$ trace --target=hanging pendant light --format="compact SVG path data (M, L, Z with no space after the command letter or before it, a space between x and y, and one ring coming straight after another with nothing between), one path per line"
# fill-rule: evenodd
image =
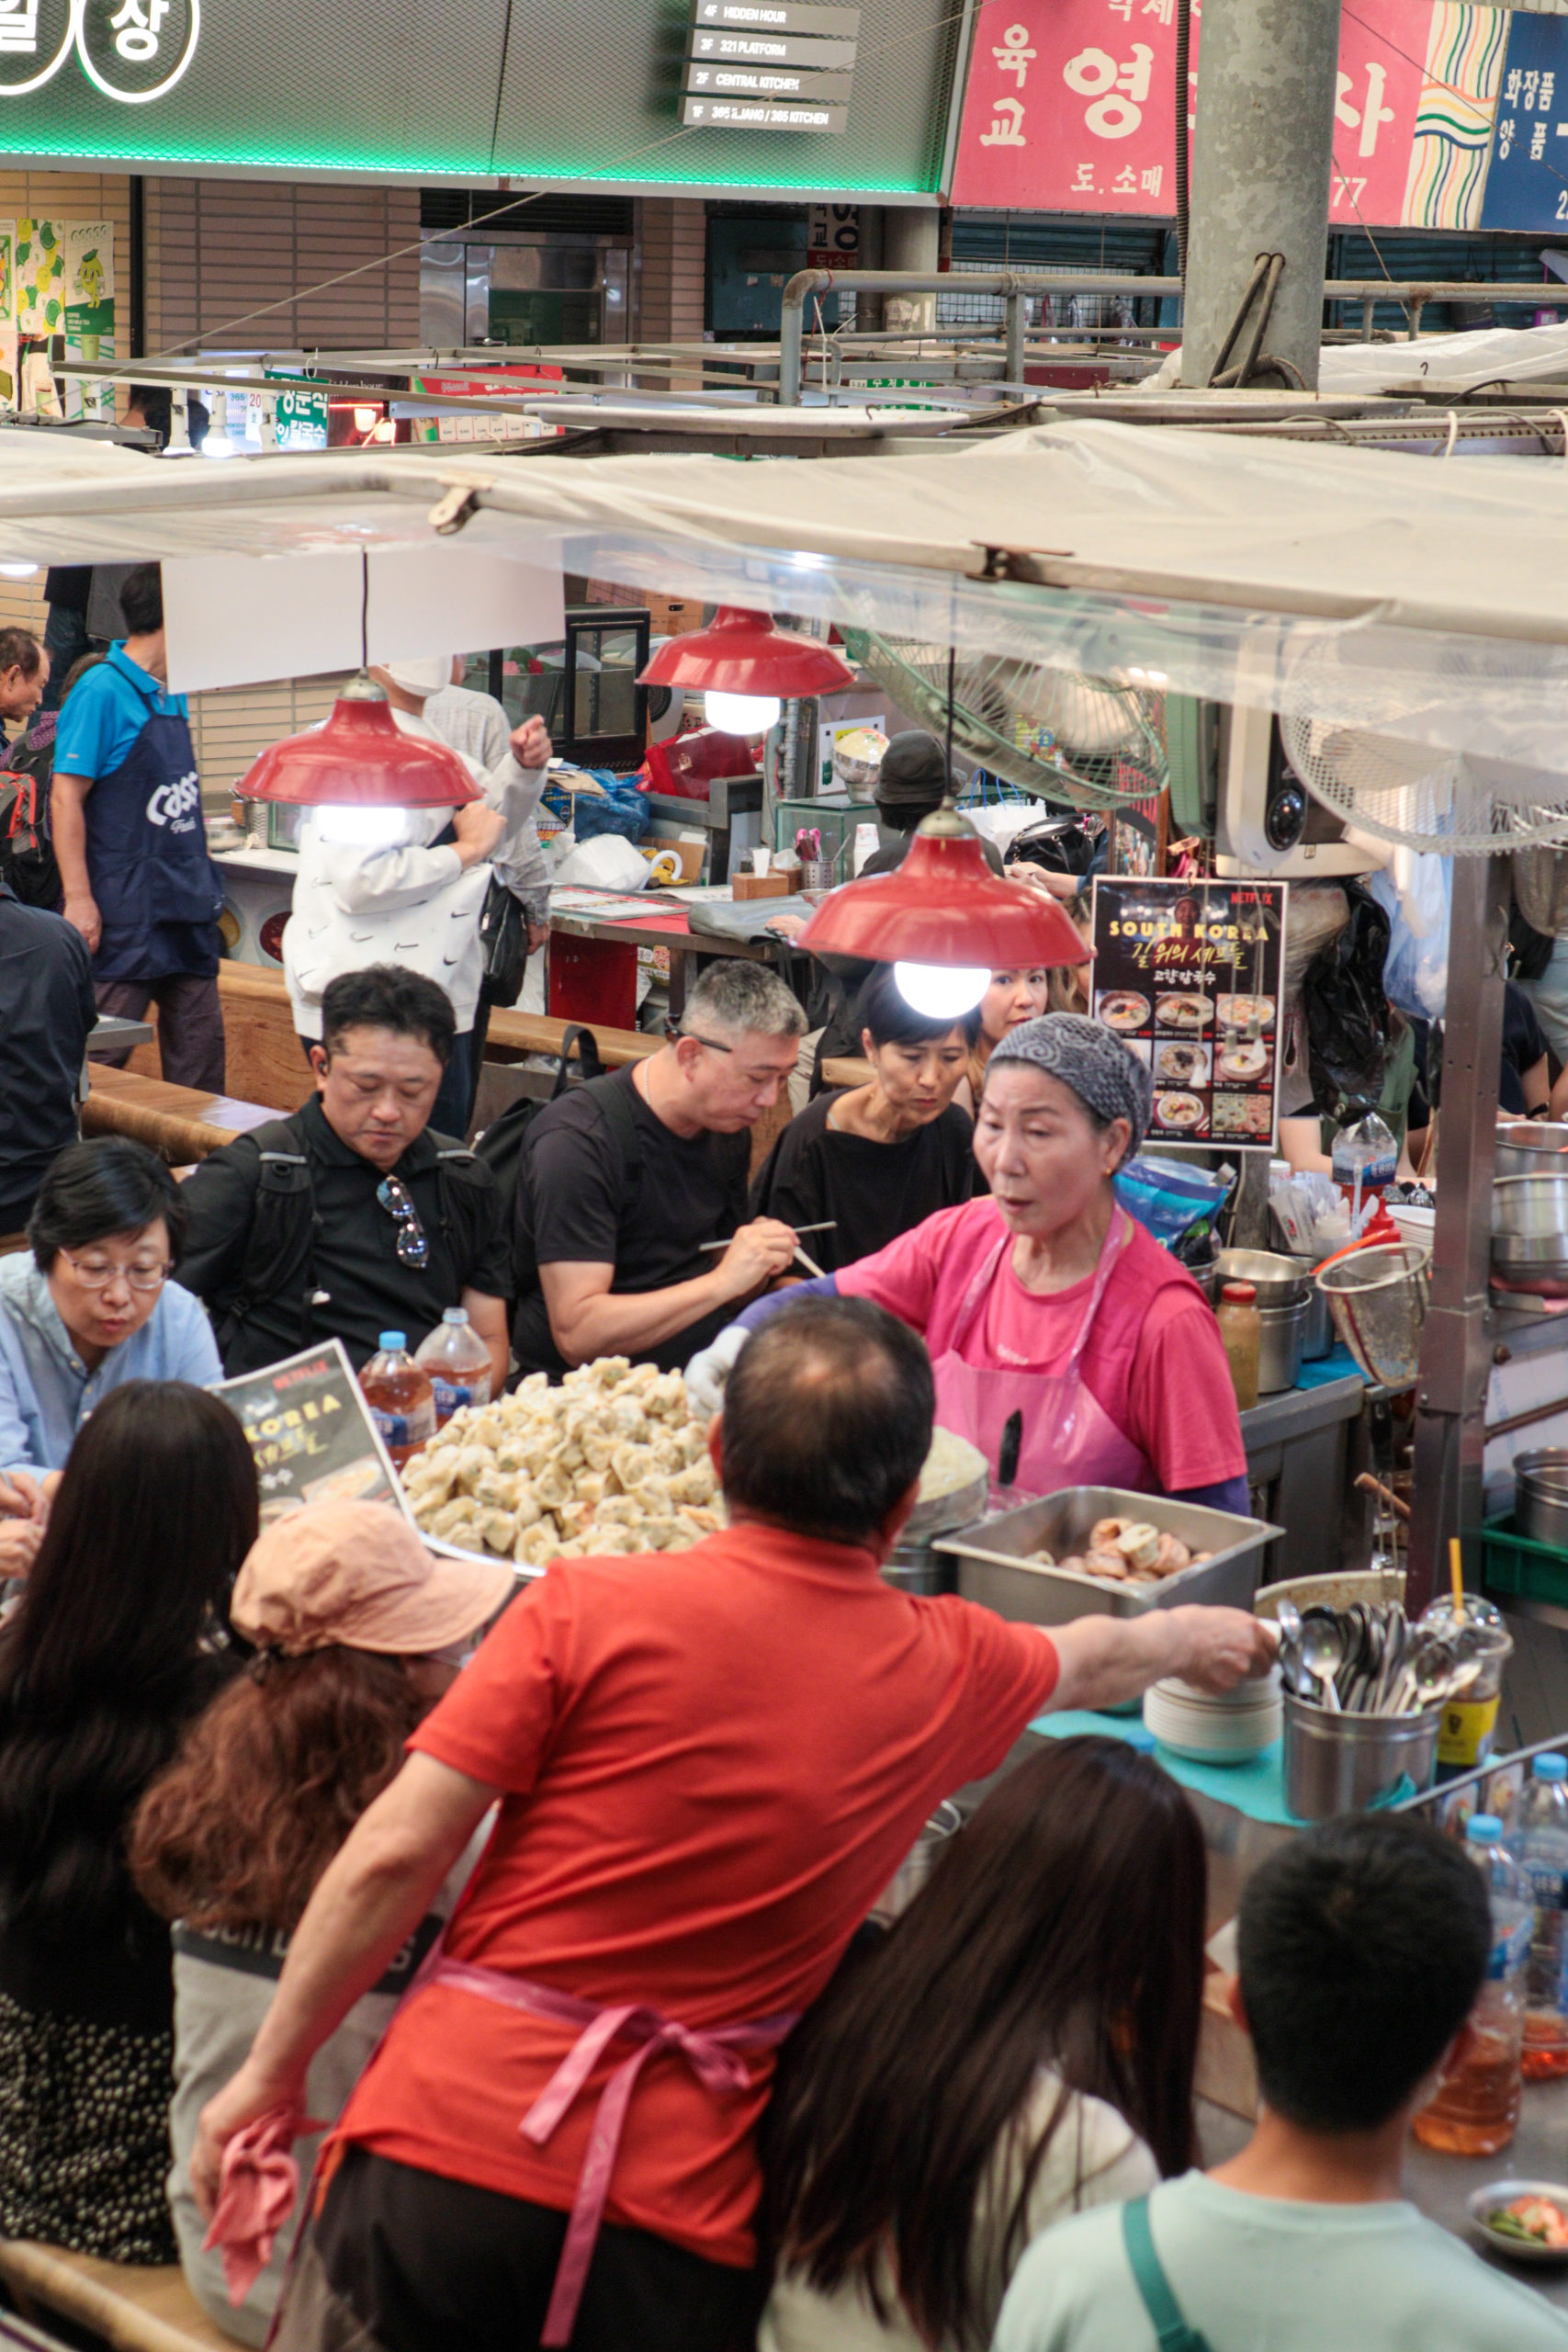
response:
M721 605L712 623L696 631L671 638L656 651L637 680L638 684L704 692L706 722L724 731L749 738L764 732L779 720L783 700L842 692L854 684L854 671L841 655L821 639L777 628L766 612Z
M897 989L913 1009L930 1017L959 1019L980 1002L994 970L1085 964L1093 955L1057 900L1035 886L999 878L990 869L979 835L957 809L953 771L955 650L950 648L947 687L946 795L939 807L919 822L901 865L887 874L863 876L833 891L818 908L795 943L803 950L893 963Z
M366 847L379 846L399 837L395 813L414 808L466 806L483 796L457 752L435 738L411 734L400 729L382 687L369 675L367 663L342 691L324 726L278 741L261 752L237 788L240 797L321 809L323 830L337 840ZM367 654L367 559L362 558L362 657Z

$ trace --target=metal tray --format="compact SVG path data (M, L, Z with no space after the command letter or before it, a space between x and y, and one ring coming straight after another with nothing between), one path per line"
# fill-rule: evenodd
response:
M959 1594L1012 1621L1051 1625L1094 1614L1131 1617L1154 1608L1196 1603L1249 1608L1261 1577L1267 1546L1285 1532L1271 1523L1187 1502L1114 1489L1077 1487L992 1516L934 1543L932 1548L956 1558ZM1176 1536L1191 1548L1212 1550L1213 1558L1153 1584L1117 1584L1078 1572L1033 1565L1025 1555L1044 1546L1059 1555L1083 1547L1094 1523L1104 1517L1135 1518Z

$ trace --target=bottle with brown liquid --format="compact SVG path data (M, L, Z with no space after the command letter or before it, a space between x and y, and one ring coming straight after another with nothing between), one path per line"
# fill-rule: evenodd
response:
M1476 1815L1466 1826L1467 1850L1488 1882L1492 1916L1492 1942L1487 1974L1470 2018L1474 2044L1463 2064L1448 2076L1434 2099L1416 2116L1413 2127L1416 2139L1433 2150L1466 2156L1492 2155L1506 2146L1515 2135L1521 2100L1521 2062L1526 1998L1525 1974L1534 1917L1529 1883L1503 1842L1503 1825L1495 1815Z
M1262 1326L1256 1302L1256 1285L1242 1282L1224 1283L1216 1313L1239 1410L1246 1411L1258 1404Z

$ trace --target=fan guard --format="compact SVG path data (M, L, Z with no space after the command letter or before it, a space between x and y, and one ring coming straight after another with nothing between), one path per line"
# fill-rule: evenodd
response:
M953 741L955 752L1029 794L1081 808L1105 810L1157 794L1168 781L1161 696L1140 688L1005 656L960 651L953 667ZM940 739L948 726L949 649L909 639L845 629L846 649L910 715Z

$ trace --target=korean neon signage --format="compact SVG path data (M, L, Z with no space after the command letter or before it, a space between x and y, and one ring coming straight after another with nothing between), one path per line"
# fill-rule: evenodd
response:
M24 96L44 86L63 68L73 49L87 78L105 97L122 105L141 105L163 97L179 83L194 58L200 29L200 0L0 0L0 100Z

